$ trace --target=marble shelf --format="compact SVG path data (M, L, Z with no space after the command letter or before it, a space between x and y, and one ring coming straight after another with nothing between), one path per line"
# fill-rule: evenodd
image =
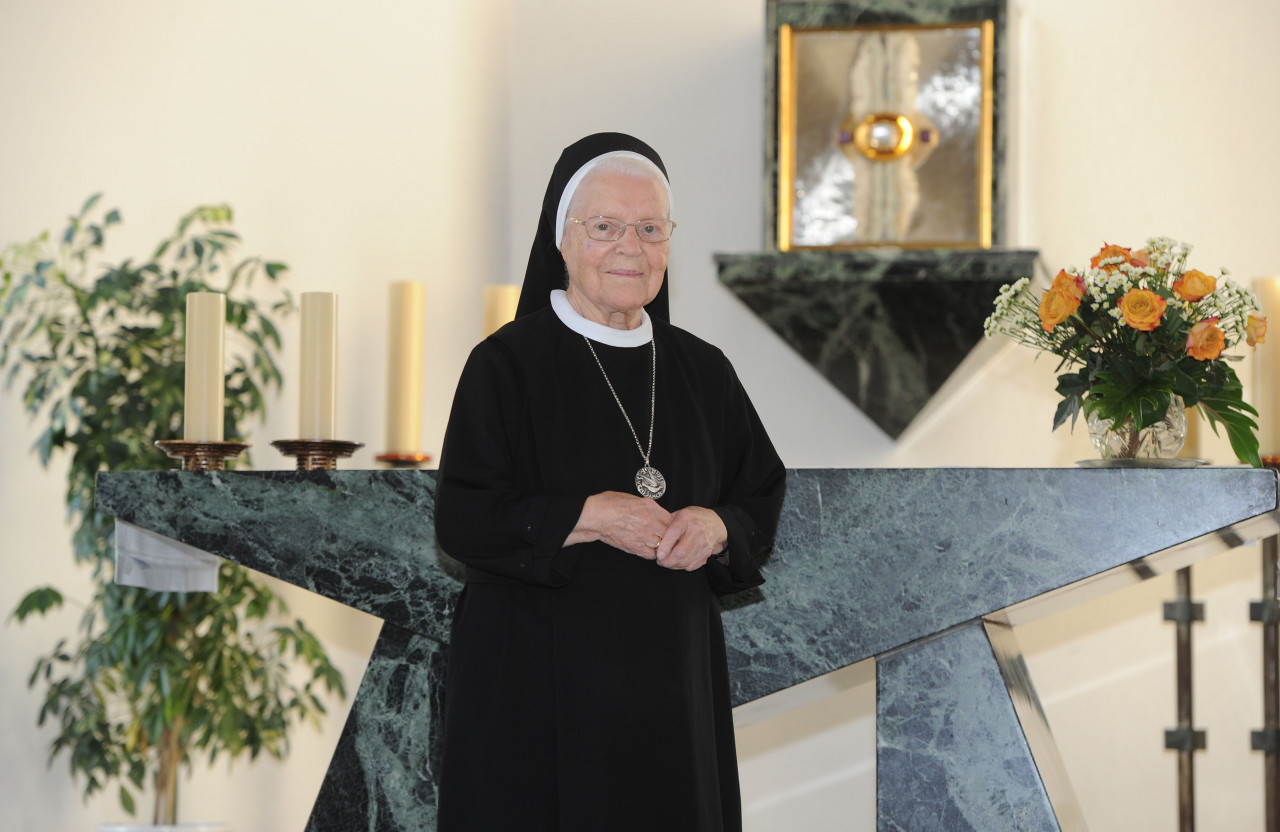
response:
M897 439L984 335L983 324L1002 285L1036 274L1036 250L879 250L801 251L714 255L721 282L779 336L887 434Z
M1279 530L1276 472L1241 468L1151 469L804 469L790 471L782 521L764 587L727 599L724 617L734 701L744 718L761 718L812 697L813 679L871 656L877 658L877 809L880 830L1053 830L1077 828L1079 816L1017 649L1012 626L1092 595L1171 570ZM104 472L98 479L98 506L114 516L379 616L385 623L307 827L316 832L434 830L441 695L448 624L459 584L457 565L436 549L433 530L434 471L190 472ZM1142 505L1141 522L1134 522L1133 505Z

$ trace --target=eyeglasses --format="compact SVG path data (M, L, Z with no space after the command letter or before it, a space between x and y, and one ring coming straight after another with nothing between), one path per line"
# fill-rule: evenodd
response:
M582 225L590 238L599 241L616 241L622 238L627 227L634 226L640 240L647 243L656 243L668 240L677 226L676 222L663 218L644 219L631 223L624 223L620 219L603 216L596 216L585 220L569 217L569 221Z

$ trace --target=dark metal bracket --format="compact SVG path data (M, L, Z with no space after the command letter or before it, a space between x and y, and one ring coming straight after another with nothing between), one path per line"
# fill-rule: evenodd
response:
M1250 621L1268 624L1275 624L1280 621L1280 601L1272 599L1250 603Z
M1275 753L1280 751L1280 728L1273 728L1251 731L1251 750L1256 751L1261 751L1267 753Z
M1187 752L1206 750L1207 745L1207 738L1206 731L1180 727L1175 729L1165 729L1165 749Z
M1200 622L1205 621L1205 608L1203 602L1194 602L1187 600L1178 600L1163 603L1163 619L1166 621L1183 623Z

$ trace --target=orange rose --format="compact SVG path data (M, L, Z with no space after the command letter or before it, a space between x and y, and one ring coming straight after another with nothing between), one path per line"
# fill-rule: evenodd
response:
M1085 282L1083 276L1070 274L1065 270L1060 270L1052 284L1051 289L1061 291L1073 297L1078 301L1083 298L1085 290Z
M1044 332L1049 332L1072 315L1079 306L1080 300L1068 291L1061 290L1055 286L1046 291L1042 296L1039 311L1039 315Z
M1187 341L1187 354L1200 361L1217 359L1225 347L1225 335L1217 325L1218 317L1211 317L1203 320L1195 324L1190 331Z
M1117 302L1126 323L1131 327L1143 331L1153 331L1159 326L1167 304L1164 298L1150 290L1134 288L1130 290Z
M1250 346L1255 348L1257 344L1264 343L1267 329L1267 321L1266 317L1260 317L1250 314L1248 318L1246 326L1246 343Z
M1184 273L1173 285L1173 291L1181 299L1191 302L1196 302L1215 291L1217 279L1198 270L1192 269Z
M1104 244L1104 247L1091 259L1090 264L1091 268L1099 268L1101 261L1108 259L1123 258L1125 262L1132 262L1131 250L1128 248L1110 244ZM1120 264L1109 264L1102 267L1109 272L1113 272L1117 271Z
M1131 253L1129 262L1132 265L1140 267L1146 267L1150 265L1150 260L1148 252L1144 249L1140 249Z

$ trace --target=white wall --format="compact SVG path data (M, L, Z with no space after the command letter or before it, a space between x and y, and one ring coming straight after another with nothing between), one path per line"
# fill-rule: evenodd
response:
M734 361L789 466L1068 465L1091 454L1083 435L1051 434L1052 365L1014 347L988 344L899 443L889 441L717 283L711 253L762 248L763 3L745 0L606 5L558 0L484 0L468 3L291 4L133 2L113 5L58 0L0 5L0 243L55 227L94 190L122 208L127 221L107 259L144 255L188 207L211 200L232 202L247 249L289 262L291 289L340 292L340 434L368 443L348 467L371 467L382 440L386 283L403 278L429 282L424 449L438 452L453 383L480 326L482 285L519 280L549 168L564 145L596 129L632 131L659 148L671 171L681 229L671 257L675 321L723 347ZM1084 260L1102 240L1138 243L1150 233L1194 242L1204 267L1228 266L1241 279L1280 271L1268 234L1278 212L1280 168L1269 142L1279 129L1275 37L1280 10L1264 0L1223 2L1211 20L1193 3L1022 0L1016 32L1013 244L1040 248L1050 269ZM1169 829L1174 815L1173 757L1162 750L1163 728L1172 725L1172 631L1158 619L1171 584L1161 579L1024 628L1022 642L1093 830ZM860 667L833 701L740 732L748 829L873 829L873 687ZM1205 828L1261 829L1260 760L1248 752L1248 730L1260 724L1259 639L1244 602L1259 595L1257 555L1248 548L1196 568L1197 595L1208 602L1210 621L1199 630L1197 723L1210 728L1209 751L1200 758L1200 819ZM119 816L112 796L82 805L61 761L42 766L50 734L34 727L37 697L24 686L32 660L76 619L72 611L57 621L0 628L0 829L84 829ZM62 469L43 472L26 450L36 433L9 392L0 398L0 612L38 582L83 588L85 578L71 566L61 506ZM346 711L339 708L320 735L301 730L287 766L266 761L196 774L183 796L186 818L226 818L240 830L301 829ZM343 664L354 691L377 623L296 591L289 598ZM296 388L290 387L255 434L258 467L287 467L267 443L296 432ZM288 331L286 368L296 366L296 320Z

